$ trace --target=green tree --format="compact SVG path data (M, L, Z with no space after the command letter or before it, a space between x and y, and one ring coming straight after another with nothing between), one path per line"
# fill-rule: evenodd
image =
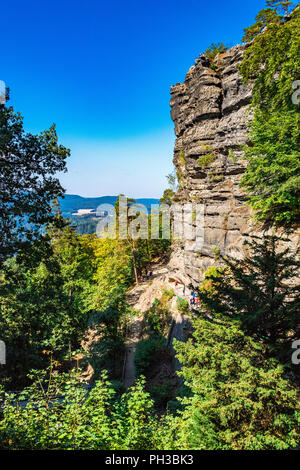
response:
M250 196L250 203L255 212L255 218L270 224L284 225L288 226L298 221L300 214L300 170L299 131L300 121L299 116L293 112L274 112L267 117L267 111L256 110L250 133L251 145L245 149L245 155L248 160L248 167L242 179L241 184Z
M10 259L5 263L0 276L0 337L5 341L7 348L7 366L1 372L13 386L22 386L27 381L26 376L31 368L39 369L44 367L46 359L42 352L44 350L56 350L56 359L63 361L69 358L70 351L80 349L80 341L86 328L96 291L96 284L93 277L92 251L84 245L81 238L75 234L71 227L67 226L61 229L49 229L48 233L51 238L51 244L34 245L27 249L23 255L20 251L18 256Z
M63 189L55 175L58 171L65 171L66 159L71 152L59 144L54 124L49 130L37 135L24 132L22 115L14 112L13 108L0 104L0 204L1 208L0 231L0 264L20 249L26 247L34 240L39 238L44 224L49 223L53 218L51 203L52 199L63 194Z
M179 312L183 314L188 314L189 312L189 304L187 300L186 299L182 299L178 298L177 301L176 305Z
M159 364L163 358L167 358L169 353L165 345L165 339L162 335L157 332L153 332L148 338L144 339L138 343L136 350L134 361L136 371L138 375L142 374L148 376L153 372L153 368Z
M257 35L261 34L268 24L272 23L276 23L281 22L281 18L272 8L268 8L260 11L255 18L256 22L249 27L244 29L244 35L242 41L246 43L251 42Z
M217 55L225 52L228 48L229 47L225 46L222 42L220 43L213 43L207 48L203 54L205 55L211 64Z
M186 343L176 341L177 357L181 364L184 382L190 391L186 397L180 400L185 409L172 420L170 426L175 436L175 445L177 449L236 450L286 449L297 446L299 439L298 429L299 407L297 400L297 390L284 376L283 368L273 360L266 360L263 350L263 346L244 334L238 326L223 322L209 321L199 319L194 321L194 336Z
M139 283L137 266L136 259L136 251L135 247L136 243L135 239L131 236L129 228L130 223L139 215L137 213L136 216L129 215L130 206L136 203L136 199L129 198L127 200L127 204L125 209L126 213L125 215L126 219L126 232L125 236L131 248L132 256L133 269L136 285L140 284ZM118 198L115 204L115 208L117 221L117 236L121 235L119 234L120 221L120 198L125 195L121 194ZM121 216L122 218L122 213Z
M299 55L299 18L300 10L295 9L287 22L270 22L262 33L256 36L254 40L244 53L244 59L240 67L240 72L246 83L254 81L252 103L254 110L254 117L251 124L250 135L250 144L245 149L245 154L248 160L248 166L241 183L249 196L249 201L255 211L255 217L272 223L288 225L299 220L300 210L300 195L299 190L300 184L299 123L299 104L292 103L293 84L300 68Z
M93 235L86 235L81 238L83 244L86 245L88 250L92 249L91 265L93 268L93 278L97 287L93 303L93 309L99 311L103 311L128 289L132 281L132 271L131 250L126 240L104 239L100 239Z
M68 374L59 373L57 363L52 358L49 370L45 371L35 371L31 374L33 381L32 386L24 390L20 397L6 393L4 406L2 410L0 420L0 448L14 450L26 449L33 450L61 449L66 450L121 450L162 449L164 444L164 420L154 416L152 411L153 403L145 389L145 382L142 377L128 392L118 399L105 371L102 374L101 379L97 381L91 391L87 391L80 378L80 370L75 370ZM26 400L24 404L20 404L20 400Z
M299 300L300 286L295 283L299 272L300 262L295 260L288 247L283 251L278 249L278 238L274 236L265 236L261 243L255 241L249 242L250 255L239 261L233 259L221 257L228 269L209 272L204 283L200 288L200 298L202 303L211 311L229 316L234 319L238 319L247 333L265 341L271 347L276 350L288 347L295 334L296 338L299 325L299 316L300 304ZM211 285L207 288L206 282L211 280Z
M51 246L53 250L53 255L59 265L61 277L63 281L62 288L63 293L68 297L70 305L72 304L74 310L80 310L83 314L88 312L94 308L94 299L96 292L96 288L94 280L95 274L95 269L93 263L94 252L91 246L85 242L85 238L76 234L74 227L67 224L61 229L54 226L46 231L51 236Z
M175 192L171 189L166 189L163 194L162 198L159 201L160 204L166 204L169 206L171 206L173 202L175 194Z
M178 186L177 175L176 168L174 168L173 171L166 176L170 190L171 189L175 194L178 188Z
M283 11L285 17L288 15L289 11L293 6L293 2L288 0L266 0L266 6L273 8L277 11Z
M125 352L125 347L124 340L126 333L126 327L131 311L126 302L125 293L120 290L118 297L111 298L109 306L104 310L96 312L91 318L90 325L95 324L99 338L89 350L89 358L94 370L94 377L99 377L101 371L108 370L112 379L122 379L122 374L123 360Z
M161 335L166 336L169 330L172 317L170 310L170 302L172 298L176 295L173 289L169 290L164 289L160 298L155 298L152 306L145 314L145 320L148 331L150 335L154 333L158 333Z
M146 213L144 209L139 210L139 205L134 206L135 211L131 211L136 202L134 199L127 199L127 205L122 212L120 221L120 211L119 207L121 194L116 202L115 208L117 220L117 238L120 238L120 223L122 223L122 218L126 217L127 228L126 233L121 234L123 239L117 241L129 244L131 252L131 259L134 278L137 285L139 284L139 276L142 274L143 270L147 270L148 266L152 260L153 257L157 255L165 255L168 251L170 244L170 240L166 239L151 239L151 227L152 219L150 214ZM135 237L131 231L131 225L135 222L140 223L139 231ZM158 220L159 232L161 232L161 222Z
M43 260L35 267L28 268L12 259L6 263L5 272L1 274L0 289L0 336L6 342L7 360L7 366L1 370L1 376L6 378L11 386L22 386L26 381L26 376L31 368L42 368L46 362L42 352L55 346L60 353L65 343L70 341L73 330L70 316L68 314L68 305L67 298L60 289L61 279L57 262L53 258L49 260Z

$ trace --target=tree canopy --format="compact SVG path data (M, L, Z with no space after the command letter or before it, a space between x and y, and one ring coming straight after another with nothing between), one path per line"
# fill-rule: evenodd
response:
M300 35L299 30L299 7L292 12L287 21L281 21L280 17L271 10L264 10L252 31L248 28L245 36L246 40L254 38L249 47L245 50L243 62L240 67L240 71L245 83L253 82L253 93L252 104L254 111L254 117L250 125L250 144L245 147L245 155L248 160L248 166L241 183L248 194L250 203L254 209L256 218L271 223L289 225L299 221L300 211L300 189L299 118L299 104L293 102L292 97L294 90L293 85L298 76L298 72L300 67L299 54Z
M248 243L248 255L242 260L235 260L228 257L221 257L224 265L223 269L216 268L208 272L204 281L200 288L200 300L209 310L239 321L248 334L266 342L273 350L273 352L286 348L290 349L290 343L299 332L299 318L300 304L299 300L300 288L295 282L299 275L300 262L296 260L288 248L279 251L278 244L279 239L275 236L265 236L261 242L253 241Z
M285 449L296 446L298 442L298 429L299 409L296 390L284 376L283 367L278 365L274 360L266 360L263 350L263 346L244 334L238 326L228 322L215 322L199 319L194 322L194 331L193 338L184 343L177 341L178 358L183 367L181 374L189 391L181 401L184 409L177 418L172 421L171 427L176 434L175 448L183 449L236 450Z
M26 133L23 124L23 119L20 113L15 113L13 108L0 103L0 205L1 209L0 230L0 264L19 249L26 246L34 240L40 237L42 227L53 220L51 201L57 197L63 195L63 189L55 175L58 171L66 171L66 160L70 153L68 149L58 143L55 125L38 135Z

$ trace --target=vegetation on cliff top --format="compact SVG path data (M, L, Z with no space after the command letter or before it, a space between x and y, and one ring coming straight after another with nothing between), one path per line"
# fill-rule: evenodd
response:
M226 52L226 50L229 48L226 46L221 42L222 43L212 43L203 53L209 61L211 65L218 54Z

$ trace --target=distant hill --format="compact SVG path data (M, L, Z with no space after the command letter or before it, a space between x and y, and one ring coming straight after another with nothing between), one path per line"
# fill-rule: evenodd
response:
M110 204L114 205L116 201L118 196L106 196L91 198L82 197L78 195L66 194L64 198L60 198L60 207L63 215L68 216L74 212L76 212L80 209L96 209L99 205L104 204ZM151 208L151 204L157 204L159 199L145 198L141 198L136 200L137 203L145 205L149 212Z

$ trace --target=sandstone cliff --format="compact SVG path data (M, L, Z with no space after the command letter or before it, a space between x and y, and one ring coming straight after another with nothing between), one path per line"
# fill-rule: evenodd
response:
M184 83L171 87L171 116L175 125L176 142L174 152L174 163L176 167L180 185L176 199L181 203L191 202L204 203L205 211L204 244L199 250L195 250L195 244L187 240L175 246L170 266L173 271L180 273L183 281L197 286L209 266L217 264L213 252L217 247L222 253L241 258L245 251L244 242L248 237L262 237L262 228L254 224L243 190L238 185L248 163L243 158L242 145L247 144L249 128L247 124L251 118L251 110L250 106L252 85L244 86L238 71L238 67L243 57L244 46L238 45L218 56L212 68L204 56L200 57L187 73ZM299 246L299 230L289 236L283 235L283 243L288 243L296 252Z

